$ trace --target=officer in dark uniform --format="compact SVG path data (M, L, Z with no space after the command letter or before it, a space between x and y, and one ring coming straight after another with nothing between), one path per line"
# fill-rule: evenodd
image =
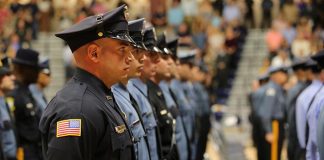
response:
M161 59L167 62L165 63L160 63L158 64L160 68L157 73L162 80L160 81L159 85L161 89L167 105L168 109L172 114L173 117L176 118L176 144L178 149L179 155L179 160L188 160L189 158L189 143L184 126L184 122L180 114L178 106L176 102L175 97L171 91L170 87L170 83L172 79L178 76L176 72L176 67L175 63L177 51L178 40L177 38L167 43L168 44L168 48L172 51L170 56L169 54L167 60ZM169 70L166 69L169 68ZM160 69L163 68L165 69Z
M40 133L38 129L39 122L41 117L42 111L40 107L36 102L31 93L28 87L31 84L37 81L39 69L38 68L38 57L39 53L33 50L29 49L21 49L17 51L16 57L13 60L13 65L14 67L13 72L16 77L17 83L17 88L13 92L14 104L15 108L14 112L16 128L17 128L18 144L19 150L24 152L24 159L28 160L31 159L40 160L42 159L41 146L41 138Z
M124 16L125 4L112 11L89 17L62 32L55 35L65 40L71 49L75 58L78 69L73 77L56 95L51 101L45 110L40 123L40 130L42 134L43 153L46 159L51 160L99 160L120 159L124 160L135 159L133 146L132 137L123 114L116 105L112 94L110 88L114 84L126 77L129 69L130 55L129 51L131 39L128 34L128 24Z
M285 98L285 94L283 86L287 81L288 78L287 73L287 69L284 67L275 67L269 69L270 80L267 84L262 87L263 89L262 97L259 103L260 107L259 108L258 115L261 119L261 123L263 129L262 147L264 147L264 155L263 160L271 159L272 156L280 160L281 151L283 143L284 135L284 127L285 113L284 113L286 106Z
M288 126L289 124L288 133L288 159L291 160L297 160L301 159L299 158L297 153L301 153L301 149L298 142L296 127L296 102L299 95L307 86L305 69L306 61L304 60L296 60L292 65L291 67L298 81L296 85L295 85L290 89L288 90L287 95L287 103L286 107Z
M155 65L157 65L157 70L156 74L147 81L148 91L148 98L150 102L155 109L157 118L158 125L161 137L162 153L163 159L179 159L177 150L176 145L175 129L176 121L173 116L178 116L173 114L168 109L165 98L161 89L159 86L160 81L162 80L164 75L161 76L161 71L167 67L163 67L166 62L165 59L172 53L167 47L166 38L164 32L158 39L157 45L162 52L159 55L159 62Z
M112 86L112 91L119 108L120 108L125 115L129 127L134 137L135 141L134 146L136 159L139 160L145 159L149 160L150 158L149 150L149 146L147 141L145 129L142 116L138 105L132 96L131 96L126 87L129 79L140 77L143 66L143 61L145 57L146 48L143 43L143 37L142 32L144 24L144 19L137 19L139 20L130 21L128 24L129 33L132 39L136 42L136 46L134 48L131 52L132 56L132 60L130 63L130 69L128 73L127 78L125 78L118 83Z
M3 152L4 156L7 160L16 160L17 144L15 133L14 120L8 105L6 101L6 95L15 88L15 84L14 83L15 77L11 74L10 67L8 61L8 57L6 57L1 60L0 66L1 64L0 70L0 142L1 150L0 152ZM1 155L0 158L1 160Z

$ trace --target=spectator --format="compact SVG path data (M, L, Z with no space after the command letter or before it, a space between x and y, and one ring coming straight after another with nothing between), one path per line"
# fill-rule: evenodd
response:
M287 26L283 31L282 33L285 39L289 46L290 46L295 38L296 34L296 30L292 25L292 24L288 22L287 25Z
M22 6L19 2L19 0L15 0L11 3L10 8L11 12L14 14L16 14L22 7Z
M307 57L310 56L311 50L311 45L310 41L304 38L302 33L299 30L296 37L296 38L293 42L291 46L292 53L295 58L297 58L302 59Z
M30 26L31 24L32 38L33 40L37 39L38 32L39 26L39 17L40 17L39 13L39 9L37 4L37 0L31 0L29 4L28 3L26 7L29 11L31 16Z
M262 28L269 28L271 24L272 18L271 13L273 5L273 4L272 0L263 0L262 3L263 18L262 23Z
M155 7L154 5L154 11L152 7L152 10L151 21L154 26L156 27L160 28L161 27L165 27L167 24L167 20L166 5L164 1L160 1L160 0L155 3L157 3Z
M224 35L220 30L219 28L215 27L212 25L211 24L208 28L207 34L208 36L207 40L208 44L208 51L206 57L205 55L205 60L210 66L214 66L214 60L215 60L218 53L222 52L224 43L225 43L225 39Z
M230 54L234 54L237 50L238 46L238 40L236 35L232 27L227 27L225 31L225 49L226 53Z
M207 21L211 19L213 15L213 9L210 1L208 0L204 0L200 3L199 10L199 14L198 16L203 19Z
M198 11L198 7L197 0L181 0L181 4L186 18L187 17L190 18L196 16Z
M180 5L181 1L182 0L174 0L172 1L172 5L169 9L167 14L168 16L168 24L175 27L175 28L179 26L182 22L183 24L184 18L184 14L182 9Z
M192 30L193 32L193 38L192 36L194 44L200 49L204 51L206 47L206 44L207 36L205 32L206 30L206 25L204 20L203 22L203 20L199 18L195 18L193 22Z
M6 6L5 2L1 1L0 4L0 31L1 33L4 29L6 23L7 25L7 23L10 19L10 12L8 8Z
M282 13L283 11L283 16L287 21L287 23L294 24L296 24L298 17L298 9L296 5L294 4L293 0L286 0L285 4L283 6Z
M289 67L291 64L292 63L289 57L289 55L288 51L281 49L277 52L279 53L272 59L271 66L274 67L280 67L282 66Z
M39 20L39 24L40 22L39 30L45 32L49 32L51 28L50 24L48 20L48 18L54 18L52 17L53 12L53 8L52 4L50 0L42 0L42 1L38 3L38 7L40 11Z
M245 0L245 6L247 7L247 11L245 15L246 26L250 26L251 28L254 27L254 20L253 9L254 1L252 0Z
M236 2L236 0L228 0L224 8L223 15L225 22L228 23L232 22L232 21L240 19L241 13L240 9Z
M280 48L282 44L284 39L283 38L282 34L278 31L276 27L273 25L271 29L266 33L266 42L268 49L268 50L270 53L270 60L276 55L276 51Z

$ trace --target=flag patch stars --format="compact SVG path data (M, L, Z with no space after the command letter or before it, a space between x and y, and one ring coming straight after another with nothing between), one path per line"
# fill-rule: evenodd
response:
M57 129L56 136L57 138L61 137L72 136L81 136L81 119L69 119L65 120L62 120L57 122Z

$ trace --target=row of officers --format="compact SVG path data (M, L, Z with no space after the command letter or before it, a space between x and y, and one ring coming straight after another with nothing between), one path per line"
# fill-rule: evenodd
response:
M144 19L127 21L127 7L123 5L113 10L102 14L91 16L63 31L54 35L66 41L73 53L77 68L75 74L47 105L43 92L35 94L30 86L37 82L40 72L50 76L49 67L41 68L37 52L30 49L20 49L11 63L7 63L0 68L0 94L1 140L2 158L9 160L19 159L30 160L130 160L201 160L205 151L210 124L209 119L210 110L209 99L204 83L207 71L194 63L195 54L190 45L178 43L176 38L168 42L165 33L157 38L154 27L145 27ZM177 52L181 46L181 53Z
M252 106L250 119L253 127L252 135L254 143L257 149L257 156L259 160L277 160L281 159L281 152L285 136L287 136L287 155L289 160L317 160L324 159L324 110L324 88L324 49L308 59L297 60L289 67L276 67L270 68L267 74L259 78L260 87L256 89L248 96ZM297 83L289 89L286 90L284 86L287 82L289 73L293 74L297 78Z

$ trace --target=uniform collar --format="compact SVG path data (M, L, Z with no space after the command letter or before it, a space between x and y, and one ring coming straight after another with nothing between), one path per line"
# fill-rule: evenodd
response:
M277 89L282 89L282 87L276 83L270 80L270 82L269 83L274 87Z
M101 80L92 74L80 68L77 68L75 74L74 79L76 79L80 81L81 82L83 82L92 87L98 91L102 91L107 95L111 95L111 92L109 88L107 88Z
M139 78L136 78L131 80L133 84L136 88L140 90L147 96L148 91L147 86L146 84L142 82Z
M129 93L127 89L123 84L119 83L118 83L114 85L113 84L112 89L112 90L115 95L115 92L117 92L122 95L127 99L131 99L129 97Z

